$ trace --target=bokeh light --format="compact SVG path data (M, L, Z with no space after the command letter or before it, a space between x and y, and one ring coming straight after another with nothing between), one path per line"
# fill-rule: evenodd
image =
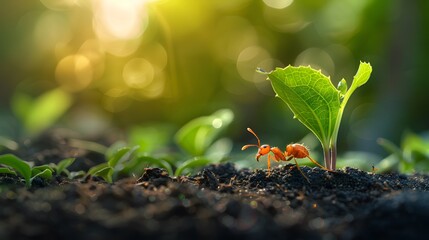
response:
M57 65L55 73L56 79L62 88L69 91L73 92L82 90L90 84L93 79L93 69L91 63L89 59L83 55L76 54L78 55L71 55L64 58Z
M150 85L154 80L155 71L154 68L150 62L143 58L135 58L127 62L123 70L123 76L124 80L128 87L138 89L142 89Z
M308 48L302 52L297 56L294 65L300 66L298 65L310 66L315 69L319 69L326 75L330 75L334 73L335 71L335 65L330 55L325 51L321 49L315 48Z
M282 9L287 7L293 3L293 0L263 0L264 3L268 6L272 8L278 9Z

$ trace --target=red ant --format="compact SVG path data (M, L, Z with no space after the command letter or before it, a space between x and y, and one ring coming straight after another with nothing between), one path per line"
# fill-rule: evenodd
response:
M287 161L294 160L297 168L307 181L310 182L307 176L301 170L296 159L297 158L301 159L306 157L315 164L324 170L328 170L328 169L319 164L319 163L309 156L309 152L307 148L300 144L290 144L286 146L286 150L284 153L277 147L272 147L267 144L260 145L260 140L256 134L252 129L248 128L246 129L251 133L257 138L258 144L249 144L242 147L242 150L246 150L249 147L258 147L259 149L256 155L257 162L261 156L268 154L267 162L268 172L268 177L270 174L270 161L271 157L270 152L274 153L274 160L278 162L279 161Z

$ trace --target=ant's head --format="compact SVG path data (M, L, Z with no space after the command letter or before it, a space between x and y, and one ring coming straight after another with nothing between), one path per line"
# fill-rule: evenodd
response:
M248 128L247 127L247 131L248 131L253 134L256 138L258 142L258 144L249 144L242 147L242 150L246 150L249 147L259 147L258 152L256 155L256 160L259 161L259 158L264 155L268 154L271 150L271 149L270 145L266 144L262 145L260 144L260 140L257 135L256 135L252 129Z

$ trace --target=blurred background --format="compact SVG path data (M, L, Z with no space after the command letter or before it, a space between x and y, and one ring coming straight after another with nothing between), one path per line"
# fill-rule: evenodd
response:
M354 150L384 155L384 150L375 142L380 136L398 144L405 131L421 133L428 130L429 112L425 110L429 99L427 92L429 88L427 56L429 52L429 1L381 0L215 0L211 1L191 0L51 0L29 1L4 1L0 10L0 135L16 139L28 134L36 134L51 126L68 128L88 136L98 136L114 130L125 131L140 126L174 132L192 119L212 113L221 108L231 109L235 117L224 136L230 137L237 151L244 143L253 143L256 139L245 130L250 127L258 133L263 141L278 146L300 141L310 132L295 119L282 101L275 96L268 80L254 70L259 67L266 71L289 65L310 65L330 76L335 86L343 76L350 84L360 61L371 62L373 73L368 83L354 93L346 108L339 134L339 153ZM37 108L43 101L45 107ZM159 132L158 138L166 137Z

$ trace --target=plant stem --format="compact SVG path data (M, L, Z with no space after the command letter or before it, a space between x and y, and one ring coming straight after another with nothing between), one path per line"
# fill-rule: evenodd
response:
M328 146L324 145L323 144L324 158L324 163L326 168L330 170L331 170L331 150Z
M336 141L334 142L332 142L330 148L330 154L331 156L330 161L330 165L328 169L334 171L336 167L336 160L337 152L336 145Z

